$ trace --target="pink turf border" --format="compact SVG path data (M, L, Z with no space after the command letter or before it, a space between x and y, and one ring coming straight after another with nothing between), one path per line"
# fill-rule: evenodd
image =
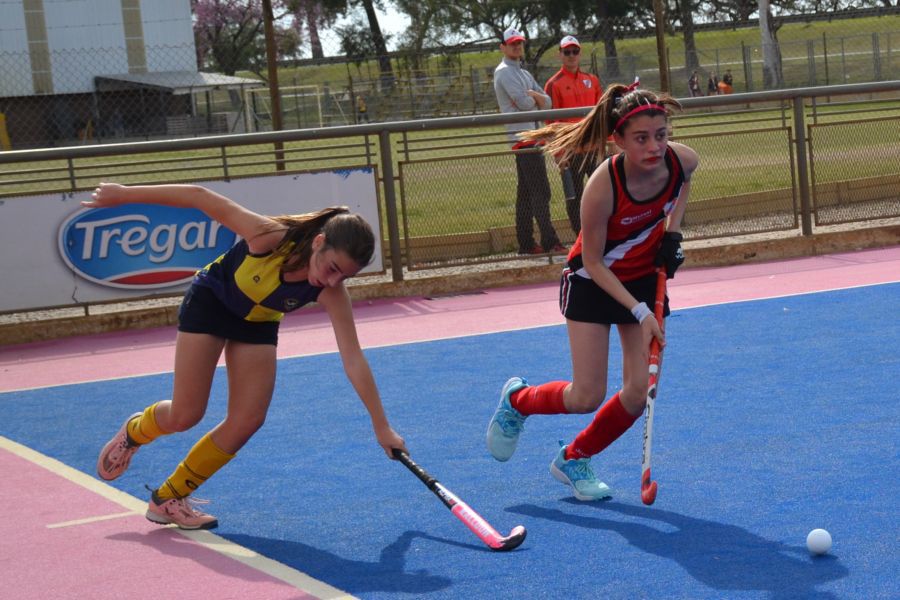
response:
M0 521L0 556L4 567L0 571L0 585L5 597L23 600L54 598L128 599L185 598L251 598L292 599L315 598L285 583L186 538L173 529L159 527L138 514L90 523L54 528L48 526L93 516L121 514L123 507L13 454L0 450L0 468L5 483L0 488L0 502L5 516ZM184 582L190 582L188 591L177 588ZM27 489L39 492L26 494Z
M364 347L381 346L555 324L563 323L557 307L557 284L546 284L486 290L482 293L463 294L432 299L420 297L360 302L354 308L361 342ZM682 270L670 284L671 305L676 310L712 304L741 301L900 281L900 247L739 266ZM110 379L171 371L175 331L173 327L66 339L0 348L0 392L71 383ZM287 357L337 351L327 315L320 309L312 308L288 316L283 323L279 346L279 357Z

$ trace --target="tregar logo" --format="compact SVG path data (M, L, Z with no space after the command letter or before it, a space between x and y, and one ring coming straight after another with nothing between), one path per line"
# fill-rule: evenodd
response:
M115 207L79 210L63 222L59 229L58 244L60 254L66 264L79 276L103 286L128 289L149 289L171 287L190 281L196 271L214 260L229 249L236 241L236 235L198 210L145 204L131 204Z

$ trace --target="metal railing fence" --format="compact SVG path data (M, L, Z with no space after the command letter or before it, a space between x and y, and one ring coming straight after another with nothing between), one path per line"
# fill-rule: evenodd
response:
M518 256L514 245L515 169L504 131L504 124L585 115L587 108L512 114L497 114L159 141L0 152L0 202L20 202L22 196L90 190L101 180L140 183L203 181L377 165L385 254L394 282L404 279L404 269L423 269L496 260L533 260L534 256ZM814 225L900 216L900 81L797 89L684 99L684 112L673 119L674 138L698 149L702 165L695 175L685 222L686 239L735 236L764 231L799 229L800 235L812 235ZM566 219L561 181L551 160L547 159L552 219L564 243L575 238Z

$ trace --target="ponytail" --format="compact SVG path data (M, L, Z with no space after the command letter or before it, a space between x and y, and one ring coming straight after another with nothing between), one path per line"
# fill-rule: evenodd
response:
M609 85L596 105L581 121L574 123L552 123L538 129L525 132L519 135L522 140L536 142L546 142L544 152L556 157L563 164L568 162L574 154L584 154L591 160L606 159L606 141L613 132L622 134L627 123L634 115L646 112L651 116L662 114L668 118L675 109L680 109L681 105L673 98L667 94L655 94L647 90L636 89L636 83L631 85L613 84Z

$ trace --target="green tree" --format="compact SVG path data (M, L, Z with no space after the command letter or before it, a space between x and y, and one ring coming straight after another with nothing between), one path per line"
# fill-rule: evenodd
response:
M685 58L685 68L689 72L700 67L700 63L697 52L694 34L694 28L693 13L696 8L696 3L692 0L677 0L678 10L673 13L678 15L680 19L684 44Z
M394 0L395 7L410 18L410 26L400 37L400 49L406 58L411 69L417 73L423 71L423 61L426 57L425 47L442 47L444 38L441 34L444 30L437 26L437 17L441 10L442 0Z
M627 0L597 0L595 12L596 20L596 28L592 37L594 41L603 40L605 56L605 67L604 71L609 79L616 80L621 79L621 73L616 44L616 40L620 35L626 21L626 17L633 4Z
M353 18L351 25L339 28L338 33L341 37L342 48L351 47L359 51L367 46L371 48L372 54L367 55L376 57L379 65L381 84L383 89L394 87L395 79L391 62L387 47L387 38L384 34L379 23L376 10L376 2L379 9L383 7L383 0L321 0L323 6L332 14ZM352 35L361 35L366 39L356 40L350 40L345 38ZM358 12L360 8L365 19L359 18ZM365 29L369 33L362 33Z
M266 70L264 27L261 2L257 0L191 0L194 19L193 25L199 66L206 67L231 75L243 70L250 71L262 77ZM297 56L302 40L299 30L292 24L285 24L285 17L292 13L283 1L274 2L276 26L275 36L278 54L283 57Z
M590 14L586 7L590 5L584 0L556 0L552 2L533 0L518 1L514 0L462 0L440 6L435 16L435 23L449 31L471 31L483 42L491 41L499 43L505 30L510 27L514 27L522 32L528 42L526 46L525 63L532 70L546 51L556 46L563 35L580 31L576 15L586 16Z
M700 4L703 16L713 22L729 21L736 24L736 23L748 20L758 9L757 0L706 0Z
M285 0L286 6L297 22L306 28L308 41L312 59L319 59L324 58L324 49L321 41L320 28L332 26L339 15L342 4L327 0Z

